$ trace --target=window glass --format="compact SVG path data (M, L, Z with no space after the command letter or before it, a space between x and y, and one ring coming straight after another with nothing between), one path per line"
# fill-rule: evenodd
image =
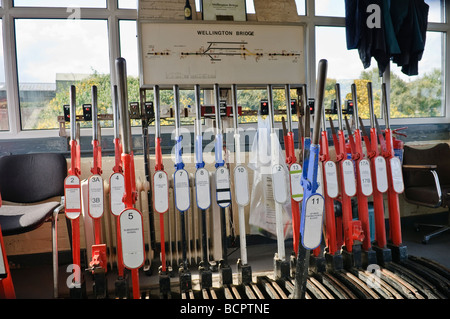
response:
M99 8L97 7L106 8L106 0L14 0L13 5L17 7L59 7L76 8L80 7Z
M123 9L137 9L137 0L118 0L118 8Z
M439 32L427 32L425 49L421 61L419 61L419 74L416 76L406 76L395 63L391 63L391 117L409 118L414 117L427 117L444 116L445 96L444 64L445 50L444 43L445 33Z
M345 16L345 4L344 0L315 0L315 15L320 16L346 17Z
M379 106L380 96L381 80L379 77L376 61L372 59L371 67L365 70L358 54L358 50L347 50L346 43L345 27L316 27L316 61L323 59L328 59L328 67L324 105L325 109L330 109L332 100L336 99L335 85L339 82L341 97L341 104L344 105L344 100L351 99L351 84L355 83L357 88L359 116L364 119L370 118L367 94L367 82L372 82L374 105L374 111L377 116L381 115Z
M446 21L445 16L445 5L444 0L427 0L425 1L429 6L428 22L435 22L439 23L444 22Z
M295 0L296 5L297 7L297 11L298 15L306 15L306 5L305 0Z
M36 129L53 129L59 127L57 116L63 115L63 104L69 104L69 87L73 84L77 86L77 114L82 114L82 104L91 102L91 85L97 85L98 91L99 114L105 113L111 104L107 24L106 20L15 19L17 50L17 63L19 87L21 125L23 130Z

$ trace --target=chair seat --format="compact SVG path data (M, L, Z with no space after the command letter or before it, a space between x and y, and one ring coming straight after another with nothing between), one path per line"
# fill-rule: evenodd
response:
M43 203L28 205L21 205L3 204L0 208L0 223L3 235L8 236L28 232L42 225L52 214L55 208L59 206L59 202L52 201Z
M412 186L414 187L409 187L405 189L405 196L411 200L418 202L425 203L431 205L435 205L438 203L438 199L435 188L434 186ZM450 190L450 185L441 185L441 189L443 197L443 201L440 206L444 207L448 206L448 198Z

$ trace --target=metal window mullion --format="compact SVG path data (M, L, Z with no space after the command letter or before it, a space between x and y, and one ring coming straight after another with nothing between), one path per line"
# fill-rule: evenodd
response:
M4 64L7 99L7 106L9 126L9 130L10 134L18 134L21 130L20 115L18 83L16 47L15 34L14 20L8 13L9 9L5 8L5 14L2 18L3 37Z

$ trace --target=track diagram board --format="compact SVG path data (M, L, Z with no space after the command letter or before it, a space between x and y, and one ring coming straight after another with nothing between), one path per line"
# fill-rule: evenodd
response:
M265 84L305 83L304 34L303 25L277 25L196 23L192 24L144 22L139 22L140 62L141 73L140 78L142 88L150 88L154 85L170 85L177 84L181 85L208 84L216 83L223 84Z

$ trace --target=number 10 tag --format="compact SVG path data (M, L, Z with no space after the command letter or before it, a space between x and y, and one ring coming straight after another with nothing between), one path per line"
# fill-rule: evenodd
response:
M320 245L322 236L322 230L324 207L324 200L321 195L316 193L310 196L306 201L306 205L303 218L304 218L304 226L302 230L302 244L305 248L310 250L314 249Z
M240 165L234 168L234 175L235 195L236 201L240 206L244 206L248 204L250 199L248 188L249 188L248 175L247 169L244 166Z

